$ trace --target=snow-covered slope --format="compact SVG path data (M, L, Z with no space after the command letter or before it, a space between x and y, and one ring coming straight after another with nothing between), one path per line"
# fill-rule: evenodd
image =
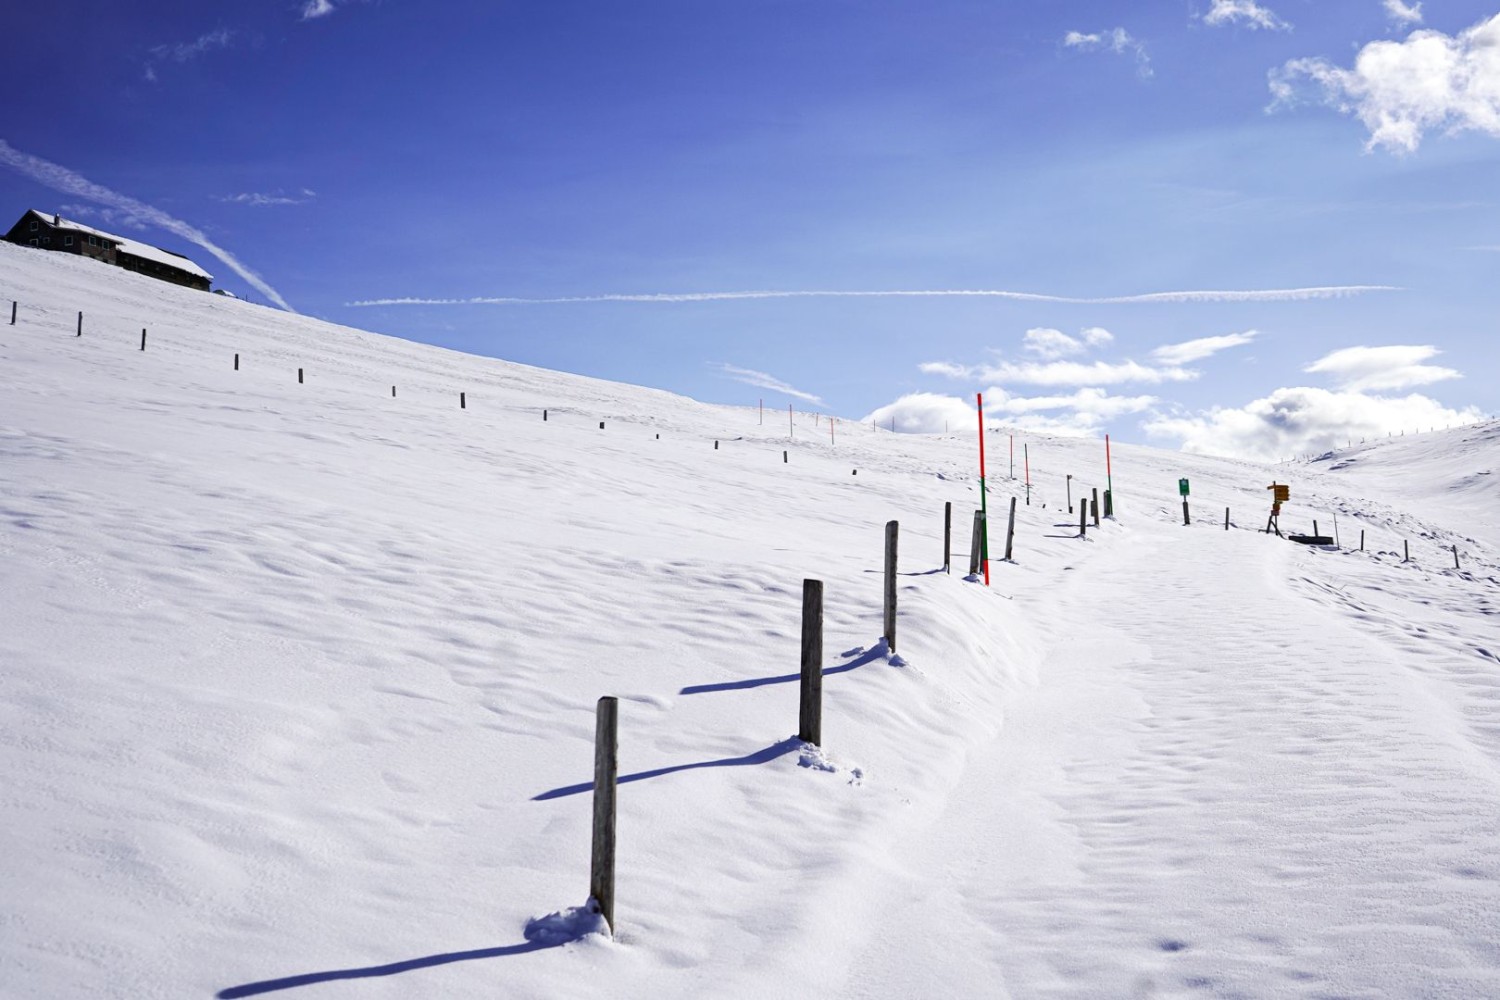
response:
M1422 451L1370 445L1347 468L1273 468L1118 446L1112 458L1120 518L1079 539L1065 499L1106 482L1099 442L1029 438L1033 503L1019 505L1015 563L992 562L993 588L962 577L976 492L973 436L900 436L800 413L789 439L786 417L442 351L161 284L82 260L0 245L0 309L18 299L18 324L0 330L0 996L552 997L585 991L625 997L1500 995L1500 676L1492 426L1422 436ZM617 937L550 935L545 916L585 901L595 699L622 697ZM795 742L802 579L826 584L824 749ZM1344 551L1306 549L1260 534L1271 479L1293 483L1285 527L1338 516ZM899 659L880 642L883 528L901 523ZM1006 434L989 435L994 556L1000 555L1010 480ZM943 503L954 503L954 574L940 573ZM1183 527L1175 482L1190 477L1196 523Z

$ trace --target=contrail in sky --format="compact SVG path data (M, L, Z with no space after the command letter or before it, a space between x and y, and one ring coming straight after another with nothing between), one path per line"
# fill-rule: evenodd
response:
M204 249L220 260L249 284L286 311L296 312L278 293L255 272L243 264L228 251L215 244L200 230L154 207L90 181L70 169L15 149L0 138L0 163L49 188L124 212L136 220L168 231Z
M535 305L590 303L689 303L738 300L811 298L991 298L1045 303L1098 305L1107 304L1249 302L1292 301L1337 298L1373 292L1404 290L1398 286L1380 285L1349 285L1257 290L1190 290L1101 297L1076 297L991 289L841 291L837 290L773 290L725 292L612 294L542 298L503 297L439 298L404 297L362 300L345 303L353 307L384 306Z

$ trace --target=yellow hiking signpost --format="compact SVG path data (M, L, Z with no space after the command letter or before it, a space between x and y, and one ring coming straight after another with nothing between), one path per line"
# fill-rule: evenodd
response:
M1266 488L1273 491L1273 501L1270 515L1265 532L1269 533L1274 530L1278 537L1283 537L1279 529L1279 516L1282 503L1289 501L1289 486L1285 484L1273 484Z

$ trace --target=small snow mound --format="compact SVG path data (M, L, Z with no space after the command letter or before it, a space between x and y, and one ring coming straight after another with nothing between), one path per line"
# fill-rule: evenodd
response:
M584 906L570 908L532 919L525 927L524 936L528 942L548 947L557 946L580 940L591 935L601 935L606 938L611 937L610 928L592 897Z
M907 661L899 655L895 654L890 656L888 661L890 665L897 667L904 667L908 665Z
M848 784L857 785L862 784L863 770L859 767L843 767L831 759L823 748L813 744L804 743L798 756L798 766L813 770L833 774L843 773L848 775Z

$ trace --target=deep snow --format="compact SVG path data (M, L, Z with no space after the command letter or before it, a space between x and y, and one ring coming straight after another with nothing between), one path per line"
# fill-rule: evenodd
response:
M1029 437L1033 505L1019 507L1015 564L992 561L993 588L963 579L976 481L973 434L905 436L800 412L790 441L785 416L457 354L161 284L76 258L0 245L0 308L19 300L18 324L0 329L0 995L19 997L553 997L588 990L624 997L1203 996L1500 996L1500 658L1495 424L1357 447L1313 465L1267 466L1115 446L1119 518L1079 539L1063 495L1105 485L1101 442ZM618 936L584 934L593 703L603 693L622 697ZM826 581L824 750L811 754L794 741L801 579ZM880 643L881 531L901 522L899 662ZM1261 534L1272 479L1293 485L1283 528L1338 527L1343 550L1305 548ZM1001 553L1009 480L1005 432L989 434L993 556ZM943 502L954 502L954 574L940 573ZM1189 476L1196 523L1184 528L1175 483Z

